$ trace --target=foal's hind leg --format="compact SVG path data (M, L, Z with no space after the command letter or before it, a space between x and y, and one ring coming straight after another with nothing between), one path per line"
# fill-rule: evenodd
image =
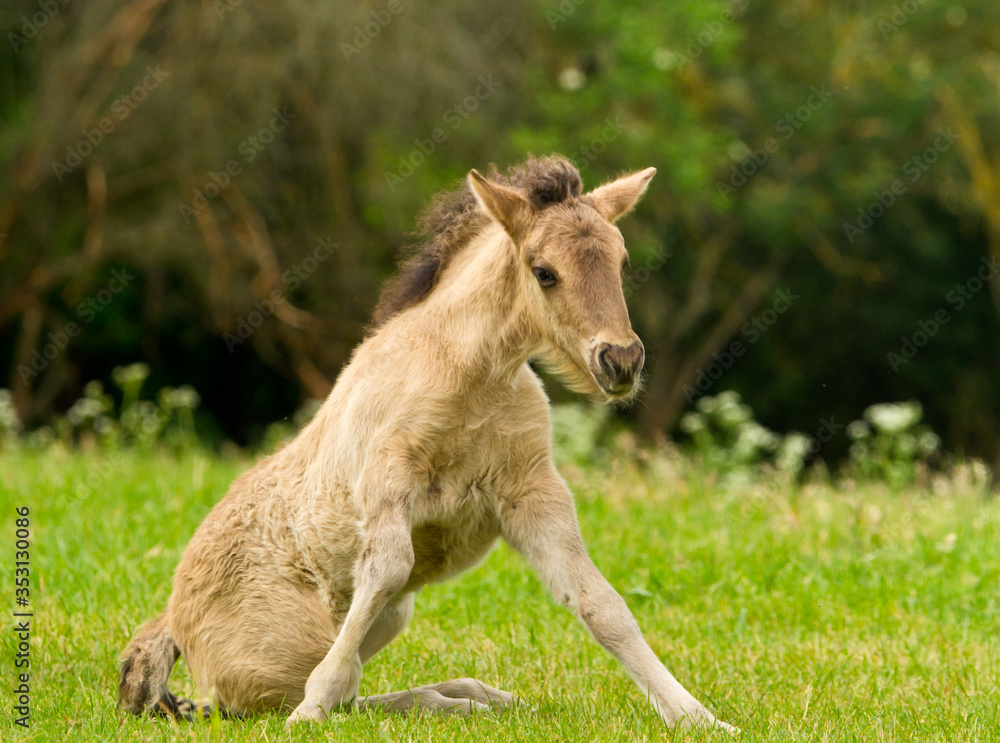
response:
M519 698L511 693L497 689L473 678L462 678L419 687L414 691L422 691L426 690L435 691L447 698L458 700L469 700L484 705L503 708L515 706L521 703Z
M389 711L407 711L413 709L427 710L447 714L469 714L473 712L489 710L493 707L509 707L519 704L519 700L512 694L497 689L470 678L463 678L444 682L417 687L402 691L359 698L356 704L363 709L379 708Z
M511 693L497 689L473 678L462 678L418 687L411 691L424 692L431 691L436 692L448 699L473 701L481 705L503 708L515 706L521 703L520 699Z

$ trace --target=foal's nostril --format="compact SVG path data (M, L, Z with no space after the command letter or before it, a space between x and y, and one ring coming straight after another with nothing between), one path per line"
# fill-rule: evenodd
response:
M610 352L612 347L608 344L603 344L598 352L598 361L601 368L608 377L613 379L617 377L619 370L612 358Z
M644 348L641 342L637 340L623 350L623 365L630 369L632 376L636 374L642 369L644 362Z
M602 343L595 349L589 365L592 371L606 390L619 392L632 386L642 367L644 352L641 342L635 341L627 346L606 343Z

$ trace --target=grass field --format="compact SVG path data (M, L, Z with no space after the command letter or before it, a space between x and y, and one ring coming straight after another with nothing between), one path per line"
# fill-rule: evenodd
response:
M664 461L649 466L571 469L567 475L577 494L581 525L595 561L628 602L652 647L680 680L722 718L741 727L743 741L1000 741L1000 501L957 489L946 497L919 492L892 493L876 485L851 488L760 486L724 492L696 472L679 475ZM127 454L113 460L52 451L44 454L0 452L3 623L0 683L4 689L0 739L48 741L177 740L399 740L524 741L725 740L722 732L666 730L614 660L606 656L568 612L554 604L521 558L502 545L481 566L455 581L423 590L410 628L366 667L361 693L372 693L468 675L525 696L535 709L483 714L466 719L360 714L337 717L326 725L283 732L281 717L185 724L127 718L115 709L116 659L136 625L163 611L173 569L195 527L247 462ZM32 726L27 734L14 725L11 698L14 678L14 507L31 508L32 631L31 642ZM170 682L174 691L197 693L182 661ZM98 485L92 495L80 499L76 485L90 476Z

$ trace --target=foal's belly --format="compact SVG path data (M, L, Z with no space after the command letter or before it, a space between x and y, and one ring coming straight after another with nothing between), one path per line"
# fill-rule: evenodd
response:
M440 486L433 486L427 496L428 502L414 509L414 524L412 532L414 563L405 591L416 590L427 583L443 581L458 574L480 562L494 546L499 535L499 523L492 494L477 480L465 484L445 483Z

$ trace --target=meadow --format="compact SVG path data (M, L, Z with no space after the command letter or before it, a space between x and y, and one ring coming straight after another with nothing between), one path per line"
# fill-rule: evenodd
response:
M651 645L677 677L718 716L742 728L741 740L758 741L1000 741L1000 501L956 477L937 488L896 488L850 481L802 483L766 478L728 486L679 457L658 454L563 468L577 498L581 526L595 562L626 599ZM195 528L249 460L203 454L85 453L54 447L38 453L19 448L0 452L4 618L0 652L4 697L0 736L5 741L343 740L516 741L726 740L723 732L666 729L616 662L602 651L568 612L554 604L523 559L502 544L481 565L453 582L424 589L409 629L366 667L361 693L375 693L468 675L523 696L532 707L459 718L373 713L339 715L325 725L283 732L283 716L181 723L127 717L115 708L116 659L136 626L163 611L175 565ZM31 508L31 728L15 726L10 693L14 686L14 508ZM198 693L182 660L170 680L174 692Z

